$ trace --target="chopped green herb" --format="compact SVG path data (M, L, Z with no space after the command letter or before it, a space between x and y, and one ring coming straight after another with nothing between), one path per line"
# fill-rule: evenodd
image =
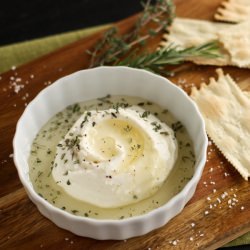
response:
M142 115L140 116L143 118L147 118L150 113L149 111L144 111Z
M41 163L42 162L38 157L36 160L36 163Z
M170 134L166 131L162 131L163 132L159 132L161 133L159 134L166 135L166 136Z
M79 104L75 104L73 107L73 111L72 109L73 113L79 112L80 111L80 107Z
M176 121L178 122L174 123L171 125L173 130L176 132L182 129L183 127L182 123L180 121Z
M136 105L140 106L144 106L144 102L141 102Z

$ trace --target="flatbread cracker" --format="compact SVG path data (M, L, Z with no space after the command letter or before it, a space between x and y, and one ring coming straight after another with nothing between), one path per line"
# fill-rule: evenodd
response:
M229 65L246 68L250 68L250 31L247 27L250 25L250 21L243 23L235 25L236 24L228 24L199 20L183 18L176 18L173 23L168 32L162 36L164 40L160 43L160 47L166 47L172 44L179 46L180 49L188 48L188 47L201 45L216 40L219 42L219 50L221 56L217 58L204 58L200 57L194 58L194 57L186 59L197 64L209 65L224 66Z
M219 40L223 45L223 46L229 54L231 59L231 63L240 67L242 67L249 68L250 66L250 20L236 25L234 25L231 27L218 32L218 36Z
M215 20L223 21L228 22L237 23L245 21L250 20L250 1L248 0L225 0L227 1L223 1L221 5L217 10L214 16Z
M250 173L250 96L248 92L242 91L229 75L224 75L222 69L217 69L218 80L211 78L208 86L204 83L202 84L200 89L193 87L192 89L191 98L196 102L205 121L207 133L230 163L235 167L245 180L248 180Z
M163 40L160 44L160 47L166 47L172 44L177 45L181 49L187 48L193 46L198 46L218 39L217 32L224 29L233 26L230 24L226 24L213 22L202 20L191 19L185 18L175 18L174 22L167 33L163 35ZM230 59L229 55L222 46L220 50L221 57L215 58L193 58L189 60L193 62L199 64L210 65L225 66L229 64Z

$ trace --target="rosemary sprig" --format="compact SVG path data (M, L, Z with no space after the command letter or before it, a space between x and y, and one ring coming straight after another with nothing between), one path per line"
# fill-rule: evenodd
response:
M87 51L87 53L91 55L91 58L89 67L93 67L101 65L105 65L116 64L119 62L120 58L124 57L127 53L136 47L144 45L147 40L151 37L156 35L168 27L172 23L174 16L174 6L171 0L156 0L155 5L151 5L149 0L143 5L144 9L142 13L138 19L132 31L124 35L118 35L118 32L116 28L112 28L105 33L103 39L97 43L93 50L94 51ZM143 29L150 23L154 24L154 28L148 30L146 34L143 34Z
M170 45L166 47L151 53L146 53L138 55L131 54L116 64L120 66L125 65L131 67L145 69L157 73L166 75L172 73L166 70L164 66L171 65L176 65L181 63L188 59L192 59L202 57L211 58L215 58L219 56L219 46L217 41L213 41L199 46L194 46L187 48L183 49L179 49L178 46Z
M146 0L148 1L143 5L144 9L142 13L139 17L133 29L128 33L124 35L119 35L116 28L112 28L105 33L101 41L97 43L92 51L87 51L91 56L90 64L89 67L94 67L104 65L121 65L144 69L160 74L167 75L171 74L172 72L166 70L166 66L179 64L187 60L201 57L204 58L214 58L220 56L219 51L219 46L217 41L215 41L198 46L188 47L190 48L181 49L174 44L156 51L141 54L139 53L140 49L148 40L161 32L172 24L175 14L174 10L175 10L172 0L156 0L155 5L151 5L150 0ZM150 23L151 25L151 29L147 28Z

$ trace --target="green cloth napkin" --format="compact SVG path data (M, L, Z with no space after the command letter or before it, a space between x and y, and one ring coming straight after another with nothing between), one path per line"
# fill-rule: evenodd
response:
M90 35L98 31L99 31L112 26L109 24L105 25L99 26L94 27L61 34L57 35L49 36L44 38L13 44L0 47L0 73L4 72L8 70L13 66L17 66L32 60L50 52L63 46Z
M103 25L94 27L61 34L57 35L49 36L44 38L32 40L0 47L0 73L4 72L8 70L13 66L17 66L32 60L50 52L63 46L70 43L92 34L98 31L102 30L111 26L112 25ZM234 246L239 245L250 244L250 231L248 233L225 245L226 246Z

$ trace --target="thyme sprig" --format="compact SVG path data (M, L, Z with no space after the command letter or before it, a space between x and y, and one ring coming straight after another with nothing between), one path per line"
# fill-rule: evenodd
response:
M188 60L196 58L215 58L220 56L218 41L214 41L201 45L182 49L174 44L172 44L167 47L152 52L140 53L141 49L148 41L151 38L168 28L174 20L175 12L175 7L172 0L156 0L154 6L150 0L147 0L147 2L143 4L144 10L137 20L133 29L128 33L124 35L119 35L116 27L112 28L105 33L102 39L97 43L92 51L87 51L91 56L89 68L104 65L109 65L126 66L148 70L163 75L170 75L173 73L165 68L168 65L176 65Z
M215 58L219 56L218 52L219 46L217 41L213 41L199 46L193 46L185 49L181 49L177 46L173 45L169 45L169 46L156 51L151 53L146 53L138 55L130 55L124 59L120 61L117 65L123 66L125 65L131 67L145 69L157 73L165 75L172 73L166 70L166 65L176 65L181 63L188 59L200 58L201 57L211 58Z
M104 35L101 41L97 43L92 51L87 51L87 53L91 55L91 58L89 67L93 67L102 65L106 65L117 64L121 57L125 56L130 50L136 47L144 45L147 40L152 37L158 34L162 31L166 29L172 22L174 18L174 6L171 0L156 0L156 4L152 5L150 0L143 4L144 9L142 13L137 20L135 25L133 29L128 33L124 35L118 35L118 30L114 27L108 30ZM149 23L153 24L155 28L148 29L146 34L142 32Z

